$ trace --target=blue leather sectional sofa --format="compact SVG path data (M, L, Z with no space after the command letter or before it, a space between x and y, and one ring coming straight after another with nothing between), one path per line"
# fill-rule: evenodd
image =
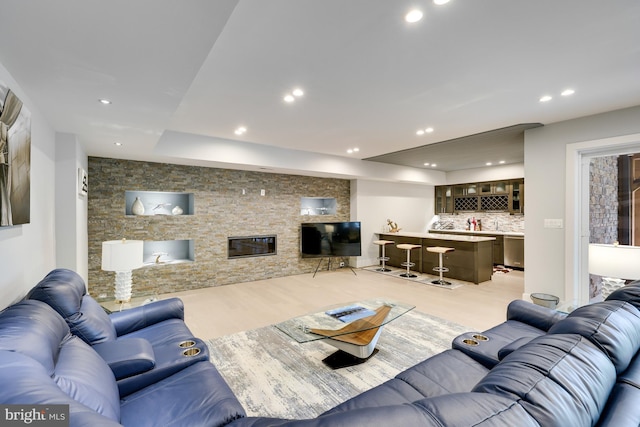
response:
M250 427L363 426L519 426L569 427L594 426L623 427L640 425L640 281L612 293L606 301L579 308L567 315L522 301L510 303L505 322L484 332L463 334L452 342L452 348L421 362L384 383L341 404L312 420L290 420L245 416L244 410L208 358L206 347L190 333L183 320L180 300L163 301L109 316L85 293L83 281L70 270L54 270L21 301L0 312L0 404L69 404L71 426L213 426ZM200 349L200 353L191 357L182 355L187 350ZM194 341L193 347L179 347L182 341Z
M0 316L0 404L69 404L71 425L92 427L111 426L222 426L245 415L244 409L217 370L210 362L207 348L202 341L194 337L184 322L184 307L179 299L165 300L108 315L94 299L87 295L83 279L73 271L58 268L50 273L30 291L24 300L6 308Z

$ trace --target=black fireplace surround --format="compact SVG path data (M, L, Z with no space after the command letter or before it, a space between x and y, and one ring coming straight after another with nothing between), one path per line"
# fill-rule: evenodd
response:
M228 237L228 259L251 257L261 256L276 255L276 235L263 235L259 236L236 236Z

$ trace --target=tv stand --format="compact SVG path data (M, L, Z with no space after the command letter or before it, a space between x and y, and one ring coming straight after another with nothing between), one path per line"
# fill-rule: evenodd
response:
M331 270L331 268L332 260L336 259L340 259L344 264L346 266L353 272L353 274L357 276L357 275L354 269L349 265L348 261L348 257L322 257L319 261L317 266L314 272L313 277L314 278L320 267L320 266L325 258L327 261L327 271Z

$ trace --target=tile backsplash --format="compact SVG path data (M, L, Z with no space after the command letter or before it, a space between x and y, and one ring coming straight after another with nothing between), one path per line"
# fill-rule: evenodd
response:
M522 232L525 231L525 215L511 215L508 213L490 213L476 212L467 214L439 214L440 220L440 224L453 224L445 228L460 230L468 230L467 220L473 218L480 221L482 225L482 231Z

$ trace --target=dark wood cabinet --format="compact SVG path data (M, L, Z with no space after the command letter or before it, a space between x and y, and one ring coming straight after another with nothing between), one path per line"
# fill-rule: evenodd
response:
M524 214L524 179L509 180L490 181L479 183L470 183L445 186L436 186L434 190L434 214L466 212L508 212L512 214Z
M509 201L510 213L515 214L524 214L524 179L517 180L512 180L510 184Z
M500 181L494 181L482 183L478 184L479 194L482 195L508 194L509 190L509 181L502 180Z
M435 214L448 213L454 213L454 207L453 202L454 198L453 193L453 186L435 186Z
M444 234L465 235L469 236L490 237L494 237L495 239L492 244L492 261L494 265L504 265L504 234L493 234L485 232L483 233L475 233L466 231L464 232L452 230L432 230L431 233L438 234Z
M379 238L395 242L385 246L386 255L390 258L386 265L402 268L401 264L406 261L406 251L398 249L396 245L400 243L418 244L423 247L411 251L411 262L416 263L412 270L432 275L438 275L432 269L439 264L438 254L427 252L425 247L434 246L444 246L453 248L455 250L444 255L444 266L449 268L449 272L445 273L446 277L474 283L479 283L490 280L493 272L493 261L492 263L494 241L490 239L483 239L479 241L469 241L453 240L423 237L411 237L393 233L381 233Z

